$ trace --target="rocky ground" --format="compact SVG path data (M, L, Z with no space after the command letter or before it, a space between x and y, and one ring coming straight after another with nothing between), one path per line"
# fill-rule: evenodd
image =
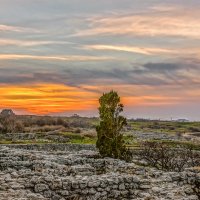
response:
M0 146L0 200L45 200L49 199L56 200L72 199L79 200L92 199L90 200L113 199L162 200L198 200L199 187L200 183L200 172L198 168L194 169L188 169L181 173L173 172L165 172L136 164L138 160L131 163L127 163L123 161L107 158L103 159L99 158L98 154L93 146L74 145L56 146L44 146L18 145L6 146Z
M190 141L195 142L200 141L200 133L185 133L180 135L178 134L172 134L164 132L162 133L150 132L134 131L130 133L135 139L139 141L154 140L163 140L176 141L180 142L181 141Z
M160 134L153 132L148 132L134 131L133 133L132 131L132 136L133 134L134 138L140 141L149 140L169 140L176 141L185 140L185 138L181 136L178 136L174 134L162 133L158 133Z

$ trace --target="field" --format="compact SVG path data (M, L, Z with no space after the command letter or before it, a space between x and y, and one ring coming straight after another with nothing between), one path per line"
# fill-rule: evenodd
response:
M200 134L200 122L185 122L167 121L131 121L130 123L133 128L133 130L138 131L146 131L160 133L164 133L179 134L194 133L199 132Z
M95 127L99 123L99 119L94 117L94 118L81 117L76 115L71 117L60 117L38 116L15 116L15 124L17 121L17 128L12 128L6 133L0 132L0 144L25 144L58 143L86 144L95 144L97 139ZM137 120L128 120L128 124L123 130L124 138L126 145L133 148L138 146L140 142L148 140L149 141L162 141L171 145L178 144L192 144L195 148L199 148L200 132L200 122L187 122L165 121Z

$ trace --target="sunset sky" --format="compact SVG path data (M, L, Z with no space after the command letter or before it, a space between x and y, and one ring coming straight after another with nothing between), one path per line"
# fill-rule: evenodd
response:
M98 99L101 94L112 89L118 91L125 106L125 115L134 118L140 117L158 119L184 118L192 120L200 120L200 0L69 0L0 0L0 109L11 108L19 114L60 115L69 115L76 113L86 116L97 116Z

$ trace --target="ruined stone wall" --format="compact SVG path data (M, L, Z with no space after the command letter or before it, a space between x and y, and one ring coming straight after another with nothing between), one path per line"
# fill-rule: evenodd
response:
M95 145L79 144L27 144L29 145L24 144L18 145L20 144L14 145L16 144L10 144L8 145L3 145L5 146L18 149L34 150L37 151L73 151L90 150L94 151L96 150Z
M60 179L50 178L42 178L38 177L30 182L33 186L36 193L37 192L48 198L55 198L56 195L59 200L59 195L66 197L80 197L83 199L141 199L154 199L155 193L162 193L166 195L166 199L171 195L164 192L164 188L152 187L151 181L147 179L141 179L140 180L138 176L134 176L122 174L112 174L108 175L96 176L91 176L83 178L79 176L75 177L68 177ZM177 174L169 175L168 184L172 184L177 181L178 184L186 184L185 193L189 195L184 197L186 199L198 199L197 194L199 194L199 189L195 183L196 182L200 183L199 180L200 177L195 174L191 174L191 172L185 173L186 177L183 178L183 174L179 174L182 179L180 182L176 179L180 176ZM179 193L184 192L180 190ZM173 197L172 199L177 199Z
M102 159L97 157L97 152L90 150L95 146L89 145L52 145L14 145L0 146L0 199L3 200L60 200L70 199L81 200L129 200L133 199L140 200L198 200L200 180L200 169L188 169L181 173L175 172L165 172L151 168L138 165L134 163L127 163L123 161L115 159L107 158Z

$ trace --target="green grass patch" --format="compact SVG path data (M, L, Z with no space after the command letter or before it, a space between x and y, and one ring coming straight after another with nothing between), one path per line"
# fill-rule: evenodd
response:
M162 133L170 133L174 134L179 133L187 133L200 132L200 122L184 122L166 121L131 121L129 123L134 131L141 131L145 132L145 131L149 132Z
M2 140L1 139L0 144L47 144L52 143L52 141L42 140L18 140L14 141L8 140Z
M78 133L66 132L61 133L59 134L70 139L75 139L80 140L84 137Z
M69 142L71 143L76 144L96 144L97 139L95 138L84 137L80 139L73 139Z

